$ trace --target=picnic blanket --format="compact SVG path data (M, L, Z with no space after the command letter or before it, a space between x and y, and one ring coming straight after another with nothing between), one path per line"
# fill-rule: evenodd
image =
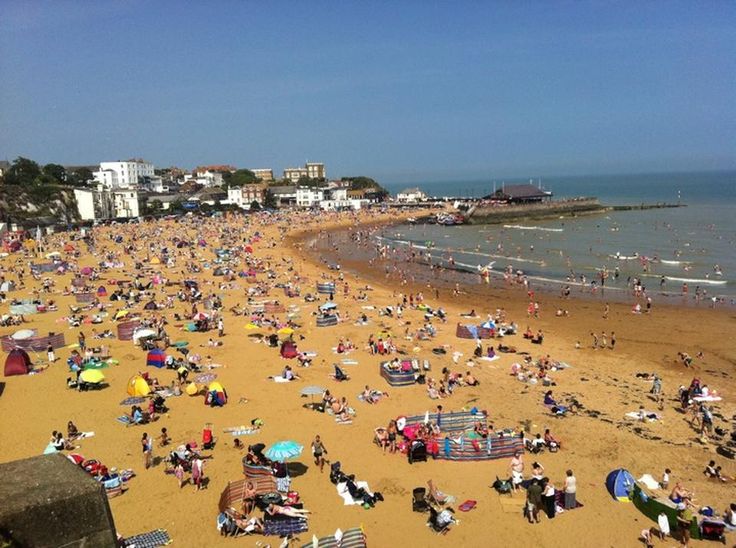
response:
M355 500L350 494L347 489L347 482L341 482L336 485L336 489L338 494L343 500L345 505L362 505L364 501L360 500ZM355 482L356 487L364 489L368 494L372 496L373 494L369 489L368 483L364 481Z
M656 413L648 411L643 411L646 422L656 421L657 420L661 420L661 416ZM637 420L641 420L640 413L641 412L636 411L632 412L629 412L624 415L628 418Z
M158 529L153 531L129 537L123 540L123 546L127 547L144 548L155 548L161 546L165 546L171 543L172 540L165 529Z

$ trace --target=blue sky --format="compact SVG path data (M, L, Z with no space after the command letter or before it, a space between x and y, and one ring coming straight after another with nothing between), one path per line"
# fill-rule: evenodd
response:
M0 158L31 157L41 162L92 163L141 155L160 166L228 163L244 167L273 167L276 171L308 161L325 161L331 176L366 174L385 182L736 168L736 2L318 2L0 1Z

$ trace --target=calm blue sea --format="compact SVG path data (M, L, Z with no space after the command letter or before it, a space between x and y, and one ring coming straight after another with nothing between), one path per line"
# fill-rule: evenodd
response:
M401 226L384 231L383 236L398 248L414 247L415 251L432 253L432 259L447 263L452 259L456 264L471 269L491 263L493 271L499 274L509 266L515 271L519 270L542 283L564 282L573 274L578 282L583 274L589 282L601 268L621 272L618 281L609 280L606 287L624 287L628 276L642 277L645 286L656 291L678 292L686 282L692 295L696 289L706 293L706 297L722 296L730 300L736 297L736 172L711 172L639 175L542 178L543 186L557 197L597 196L604 204L610 205L681 201L687 208L613 212L586 217L512 223L507 226L497 225L446 227L431 225ZM459 181L388 185L389 191L396 192L409 186L418 186L430 195L483 195L491 191L494 183ZM506 183L527 182L506 179ZM643 261L640 257L646 257L654 261Z

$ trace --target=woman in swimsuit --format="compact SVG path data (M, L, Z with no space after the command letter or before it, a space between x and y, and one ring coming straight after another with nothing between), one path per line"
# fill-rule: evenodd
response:
M282 506L271 503L267 508L267 513L272 516L278 515L282 515L290 517L308 519L306 514L310 514L311 512L305 509L300 509L288 506Z

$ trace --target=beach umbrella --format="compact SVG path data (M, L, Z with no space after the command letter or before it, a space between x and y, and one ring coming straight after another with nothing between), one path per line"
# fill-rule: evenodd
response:
M208 318L208 316L202 312L199 312L193 316L191 320L198 321L204 320Z
M480 327L487 329L494 329L496 328L495 323L489 320L480 325L482 326Z
M141 338L149 337L155 335L156 333L153 329L143 328L145 329L140 329L134 332L133 337L134 340Z
M127 310L121 310L117 312L114 317L115 320L126 317L129 313L129 311Z
M392 334L388 331L383 331L381 332L377 332L375 335L376 337L381 338L387 338L392 337Z
M284 335L289 335L294 333L294 329L293 329L289 327L285 327L280 329L277 331L277 334Z
M306 396L308 395L311 396L323 394L326 388L314 385L305 387L301 391L301 395Z
M80 271L81 274L85 276L88 276L92 274L92 268L90 267L83 267Z
M11 337L14 340L26 340L33 337L36 333L30 329L23 329L15 332Z
M249 323L244 326L244 329L249 330L254 330L261 329L261 326L257 325L253 323Z
M303 450L303 446L293 441L278 441L267 450L265 454L270 460L281 462L285 461L285 460L299 456Z
M322 310L327 310L336 309L337 307L337 305L335 303L331 302L327 302L319 307L321 311Z
M103 382L105 379L105 377L101 370L95 369L85 369L80 375L79 379L86 383L95 384Z

